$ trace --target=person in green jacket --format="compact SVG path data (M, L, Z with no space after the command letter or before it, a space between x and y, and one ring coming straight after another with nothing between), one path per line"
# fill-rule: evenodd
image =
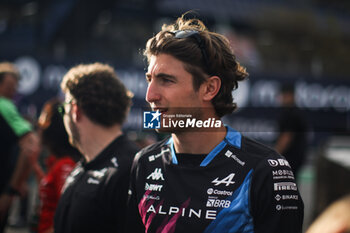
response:
M30 172L29 160L32 156L36 156L39 152L39 141L33 129L32 125L21 116L12 100L16 93L20 76L19 72L14 65L8 62L2 62L0 65L0 233L2 233L6 225L8 212L14 196L23 193L23 185ZM19 156L15 156L17 152Z

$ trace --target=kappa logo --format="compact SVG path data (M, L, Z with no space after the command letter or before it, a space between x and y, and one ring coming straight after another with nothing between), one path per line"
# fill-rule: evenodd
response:
M164 180L163 173L162 175L161 168L157 168L146 178L148 179L152 178L152 180Z
M216 179L211 182L212 183L216 186L220 185L221 184L225 184L227 186L231 185L229 184L233 184L236 182L232 181L235 175L235 173L232 173L230 174L226 177L221 180L219 180L219 177L215 178Z

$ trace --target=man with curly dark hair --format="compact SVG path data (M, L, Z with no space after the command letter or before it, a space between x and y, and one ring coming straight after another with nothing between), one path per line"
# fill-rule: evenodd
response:
M70 143L76 147L83 154L83 159L69 175L63 188L61 197L57 207L54 222L54 233L121 232L124 225L128 183L131 164L137 147L122 134L122 125L130 108L131 100L131 94L117 77L112 66L99 63L84 65L79 65L70 69L63 79L61 86L65 94L65 102L61 108L65 127L69 136Z
M220 232L301 233L303 218L303 204L288 161L273 150L242 135L233 129L222 124L221 117L232 112L236 107L232 97L232 91L238 87L238 82L244 80L248 75L244 67L239 64L225 37L215 32L210 32L199 19L186 19L182 15L173 25L163 25L162 30L147 42L144 54L147 58L149 64L146 79L148 83L146 99L154 112L151 121L161 118L158 131L171 133L170 137L143 149L136 156L132 168L129 195L127 232Z

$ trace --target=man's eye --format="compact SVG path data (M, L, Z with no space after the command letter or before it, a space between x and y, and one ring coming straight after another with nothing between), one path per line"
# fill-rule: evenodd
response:
M162 78L162 81L165 83L173 83L174 81L170 79L166 78Z

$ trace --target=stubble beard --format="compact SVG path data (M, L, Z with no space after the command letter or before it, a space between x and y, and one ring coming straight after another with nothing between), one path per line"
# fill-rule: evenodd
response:
M69 140L72 146L77 147L75 148L79 149L80 141L80 134L78 129L75 123L74 124L71 116L70 114L69 116L70 118L69 125L71 133L71 137L70 135Z

